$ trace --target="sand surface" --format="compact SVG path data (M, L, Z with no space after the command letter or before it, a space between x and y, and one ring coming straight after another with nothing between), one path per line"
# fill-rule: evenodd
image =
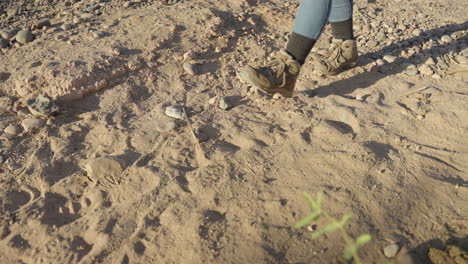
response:
M364 263L385 263L383 248L395 242L401 250L392 263L429 263L428 248L452 244L467 247L468 235L468 76L466 70L468 51L468 4L466 0L436 1L356 1L355 27L360 53L359 66L334 77L324 77L314 71L310 59L303 67L294 97L275 99L258 93L239 80L236 72L246 63L263 61L285 44L297 7L297 1L266 0L100 1L9 1L0 4L0 29L31 29L39 20L48 19L52 25L32 30L35 40L23 45L12 39L0 53L0 244L0 263L336 263L345 245L337 232L312 240L308 228L297 230L291 227L310 212L302 194L324 192L323 210L338 218L348 213L354 216L347 228L352 237L368 232L374 239L360 251ZM26 106L26 100L48 95L61 110L53 117L42 117L38 128L24 128L24 119L37 118ZM187 111L180 120L166 115L168 105ZM328 27L314 51L321 52L331 38ZM193 75L184 70L183 63L193 68ZM222 100L228 103L227 109L219 108Z

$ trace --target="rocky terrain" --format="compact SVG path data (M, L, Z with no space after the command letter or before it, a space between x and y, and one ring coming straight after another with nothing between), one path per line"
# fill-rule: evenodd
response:
M354 217L347 228L352 236L369 232L373 240L361 250L361 258L367 263L468 263L468 228L468 2L463 0L445 1L356 1L354 26L360 51L359 66L334 77L325 77L315 72L310 61L304 65L295 95L292 99L263 95L240 81L236 72L247 63L259 63L272 59L272 53L285 46L299 1L263 0L134 0L24 0L0 2L0 254L2 263L336 263L343 250L343 240L335 232L312 241L310 233L324 224L298 230L291 227L310 212L302 193L324 193L323 209L337 218L349 213ZM323 53L331 37L327 28L313 52Z

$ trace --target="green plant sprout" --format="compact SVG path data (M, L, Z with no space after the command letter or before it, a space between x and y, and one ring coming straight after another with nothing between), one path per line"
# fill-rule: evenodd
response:
M310 195L306 193L303 193L312 211L310 215L304 218L293 226L298 229L303 227L311 223L318 221L322 215L327 220L328 224L322 229L312 232L312 239L316 239L322 235L326 233L338 230L341 232L342 236L345 241L346 245L343 254L343 260L349 261L353 259L356 264L360 264L362 263L358 254L359 249L363 247L367 243L371 240L371 235L365 234L360 235L357 239L353 239L347 232L345 228L345 224L351 219L351 215L344 215L342 219L338 221L334 217L330 216L327 212L321 209L321 204L323 196L322 192L317 193L317 199L314 201Z

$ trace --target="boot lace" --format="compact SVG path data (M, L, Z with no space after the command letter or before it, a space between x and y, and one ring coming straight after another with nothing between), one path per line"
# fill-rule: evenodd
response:
M276 78L276 80L280 80L281 82L282 83L278 86L280 87L284 87L286 83L287 77L286 69L287 65L285 60L279 58L275 58L272 62L268 63L263 67L262 67L267 74Z

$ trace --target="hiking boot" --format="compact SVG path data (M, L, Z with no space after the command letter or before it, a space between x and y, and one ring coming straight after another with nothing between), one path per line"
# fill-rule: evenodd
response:
M357 65L358 54L357 49L356 40L347 40L333 39L332 43L327 53L322 56L316 55L312 57L317 60L314 63L314 68L321 73L327 75L335 75L344 69L353 67Z
M251 85L267 93L272 94L278 93L286 97L292 97L293 92L297 78L300 72L301 64L292 58L293 57L284 50L282 50L277 53L276 59L266 65L258 67L246 66L239 72L240 78Z

